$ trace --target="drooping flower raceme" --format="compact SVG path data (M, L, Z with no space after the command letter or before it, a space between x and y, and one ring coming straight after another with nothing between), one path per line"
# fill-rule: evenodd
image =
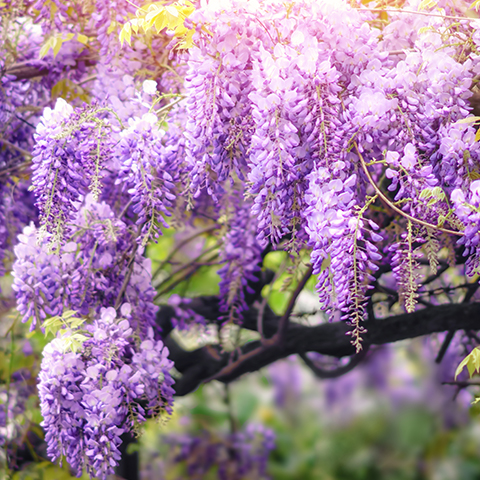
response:
M25 322L32 318L31 330L39 322L43 322L47 316L61 315L63 311L73 310L82 315L87 315L92 312L98 312L100 308L115 305L123 287L125 294L133 308L129 320L134 328L144 336L149 326L155 327L155 315L158 307L153 304L155 292L151 284L151 261L143 256L143 248L135 248L135 238L127 227L124 222L115 218L110 207L104 203L96 203L90 195L75 219L75 227L71 229L75 239L63 245L58 253L47 253L48 237L41 245L37 241L37 229L32 225L25 228L23 234L19 236L19 243L15 248L16 260L13 267L14 282L13 287L16 293L17 307ZM125 278L129 282L124 286Z
M171 171L175 176L166 150L162 144L163 131L155 124L158 120L155 114L148 113L139 118L129 119L129 127L121 135L121 141L118 147L118 160L121 164L120 169L118 183L122 182L126 184L128 191L132 198L134 212L138 215L136 223L142 226L141 236L144 246L151 238L156 239L159 235L161 226L169 227L162 215L170 216L170 212L175 195L173 194L174 186Z
M259 279L254 275L260 270L259 265L261 258L262 250L256 238L257 223L250 214L251 202L234 202L235 208L229 222L229 228L224 240L221 255L221 261L227 263L217 272L221 279L219 284L220 292L220 310L225 313L225 318L230 320L242 317L241 312L247 309L245 298L245 291L249 291L248 282L255 282Z
M61 330L57 337L45 347L38 384L43 420L42 425L46 431L47 451L52 460L65 456L69 464L80 477L84 468L91 477L105 480L108 474L112 474L120 458L119 448L122 433L138 430L140 424L144 422L147 413L151 415L170 414L173 392L170 371L174 363L167 359L168 351L160 340L156 341L151 328L143 341L135 340L133 331L127 319L117 318L115 308L102 308L98 318L84 332L85 340L78 351L69 351L67 339L73 332ZM123 304L121 311L128 315L131 308L129 304Z
M480 180L475 180L470 184L469 191L466 196L462 189L456 189L452 192L451 197L457 215L463 223L465 227L464 236L458 240L458 244L465 246L463 255L467 257L465 265L467 275L472 276L479 274L480 270Z
M57 251L69 235L69 224L73 219L78 210L82 196L90 190L97 200L99 196L101 185L101 174L102 166L110 154L112 137L107 135L111 128L108 122L99 118L97 114L99 109L95 106L73 111L72 107L59 97L54 109L46 108L37 127L35 147L33 153L33 171L32 186L37 200L36 205L39 210L41 227L39 233L42 238L46 233L50 233L49 246Z

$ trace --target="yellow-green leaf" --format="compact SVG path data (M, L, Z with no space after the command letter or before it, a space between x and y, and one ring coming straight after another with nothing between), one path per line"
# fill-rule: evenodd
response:
M112 21L110 24L108 30L107 28L107 33L108 35L112 33L116 28L117 27L117 23L116 21Z
M480 121L480 117L478 116L469 116L469 117L459 120L456 122L454 123L459 124L467 124L474 123Z
M472 351L471 353L464 358L457 368L455 374L455 380L462 371L466 366L468 370L470 378L476 372L480 372L480 349L476 347Z
M131 45L131 29L130 24L128 21L123 27L120 33L120 40L122 47L125 40L128 44Z
M468 356L464 358L457 368L455 372L455 379L457 378L459 374L463 371L464 367L469 363L469 356Z
M48 38L48 39L45 43L40 50L39 54L39 58L43 58L44 57L48 54L49 50L54 48L56 44L56 37L52 36Z
M89 37L86 37L88 36L82 34L78 34L77 36L77 40L81 43L85 45L88 43Z
M474 9L478 11L479 6L480 4L480 0L476 0L470 5L469 9Z
M180 7L178 7L174 5L169 5L165 7L165 10L173 17L179 17L179 11L176 9Z
M422 27L418 30L418 34L422 34L432 30L432 27L428 26L424 27Z
M419 11L429 8L432 8L436 6L438 2L436 1L438 0L422 0L419 5L418 10Z
M132 19L130 22L132 30L137 34L139 30L139 26L140 28L143 24L143 19L141 18L135 18L137 19Z
M478 130L475 135L475 139L474 139L476 142L480 140L480 130Z
M184 38L177 48L180 49L188 49L192 47L193 45L193 36L195 32L195 30L191 28L186 34Z
M56 57L60 50L63 43L63 39L56 37L54 37L54 46L52 47L54 55L54 57Z
M168 28L167 16L164 10L155 18L155 28L157 32L158 33L166 27Z

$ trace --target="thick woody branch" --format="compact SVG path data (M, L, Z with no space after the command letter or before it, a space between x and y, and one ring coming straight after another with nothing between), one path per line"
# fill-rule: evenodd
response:
M175 385L177 395L186 395L195 389L202 383L214 377L221 382L228 383L247 373L256 371L278 360L294 354L304 354L308 352L316 352L338 358L355 355L355 350L346 334L350 327L344 322L327 323L311 327L289 322L283 343L271 343L265 348L261 341L253 341L243 345L238 355L233 358L231 352L222 352L219 346L208 346L192 351L184 351L169 335L165 340L176 368L182 375ZM386 344L439 332L462 330L480 330L480 302L471 304L451 304L431 307L408 314L397 315L366 324L367 332L364 337L365 346ZM271 336L279 319L268 311L264 322ZM245 316L247 320L244 326L256 325L256 309L252 308ZM214 297L209 297L215 310ZM232 363L236 363L234 368L226 368ZM243 357L243 361L237 363L238 358ZM218 375L222 370L229 373ZM202 309L208 309L205 302Z
M32 62L34 61L25 61L23 62L18 62L7 67L2 73L5 75L9 75L14 76L16 81L25 80L44 76L48 74L52 66L40 61ZM81 62L87 66L92 66L97 63L98 59L95 55L91 55L87 56L80 56L75 59L75 64L72 68L77 68Z

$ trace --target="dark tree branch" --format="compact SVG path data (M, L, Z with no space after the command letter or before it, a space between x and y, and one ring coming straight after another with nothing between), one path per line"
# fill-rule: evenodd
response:
M311 327L289 322L285 337L285 342L281 345L274 341L264 346L260 340L249 342L241 347L239 355L232 360L232 352L222 352L219 345L202 347L193 351L185 351L169 336L164 340L170 351L170 357L175 363L175 367L182 375L175 385L177 395L186 395L208 380L214 378L226 384L247 373L256 371L280 359L293 354L304 354L308 352L316 352L338 358L355 355L355 349L350 342L350 338L346 335L350 328L345 322L327 323ZM480 302L469 304L452 304L430 307L408 314L402 314L383 319L368 324L368 331L364 336L364 346L386 344L439 332L462 330L480 330ZM216 297L194 299L188 306L209 318L208 311L209 305L212 312L219 308ZM278 326L279 318L272 313L270 309L266 309L264 321L264 332L273 336ZM244 327L254 330L256 326L257 312L254 307L244 314ZM161 309L159 316L169 317Z
M31 65L35 61L29 60L30 61L18 62L9 66L1 73L7 75L15 76L16 81L32 79L33 78L46 76L50 71L51 66L42 61L43 62L36 61L37 65ZM98 60L97 56L90 55L88 56L80 56L75 59L75 64L72 68L77 68L81 62L88 66L92 66L96 64Z
M35 66L29 65L24 62L12 65L5 70L5 74L15 76L17 81L39 77L47 75L49 72L47 66Z
M455 333L455 331L449 331L446 336L443 342L435 360L436 363L439 364L443 361L442 360L450 345Z
M323 379L336 378L345 374L349 372L355 368L365 357L369 349L369 345L368 345L359 352L359 353L352 356L347 364L341 366L334 369L326 369L322 368L316 364L314 360L310 359L306 353L300 353L299 355L305 363L317 377Z

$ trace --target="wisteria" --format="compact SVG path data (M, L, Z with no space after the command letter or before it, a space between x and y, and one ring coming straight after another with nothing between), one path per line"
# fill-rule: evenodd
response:
M154 325L154 316L158 308L152 303L155 292L151 284L151 272L150 261L141 255L141 250L137 250L135 259L132 263L127 256L134 248L130 242L130 235L125 223L115 218L108 204L93 202L91 195L84 209L80 210L77 217L77 227L73 233L75 241L67 242L56 255L48 252L49 238L45 239L38 243L38 230L32 225L25 227L23 234L19 236L19 243L15 248L17 260L13 268L14 282L13 287L17 293L17 306L25 322L31 319L31 328L49 316L61 315L63 311L74 310L84 315L115 304L124 284L127 274L129 281L125 286L125 294L134 309L130 319L133 327L143 334Z
M202 479L215 465L218 469L217 479L222 480L232 480L241 479L246 477L260 479L268 478L266 474L266 463L270 452L275 446L275 436L272 430L258 424L249 424L244 430L216 438L206 430L197 436L179 435L170 435L165 440L172 448L175 453L174 462L185 463L188 478L195 479Z
M77 476L85 470L92 478L107 478L118 466L123 433L137 432L148 417L172 413L173 394L183 395L214 379L226 383L287 355L299 353L318 376L323 376L297 342L308 310L305 297L315 295L315 319L343 329L329 355L362 359L372 342L386 343L404 338L399 333L384 340L375 319L403 315L406 321L434 307L475 304L480 264L480 175L479 118L480 27L475 7L461 1L399 2L402 7L329 0L217 0L156 2L138 6L128 0L87 1L0 2L0 269L3 315L16 301L18 317L35 334L47 335L40 375L39 390L49 458L65 458ZM208 433L200 440L171 437L193 477L203 475L215 463L220 478L240 478L254 471L259 478L266 475L265 459L274 447L271 431L233 431L217 442ZM172 331L194 330L196 324L216 332L215 342L185 350ZM0 428L5 428L8 405L0 405ZM440 331L429 326L411 336ZM172 379L173 357L178 376L175 387ZM14 336L17 318L6 334ZM14 383L10 374L0 381Z
M38 385L49 456L55 459L63 455L79 476L84 468L94 478L106 479L120 459L119 447L122 441L120 437L123 433L135 431L145 419L146 413L157 415L171 412L172 394L170 370L173 364L167 357L168 351L159 340L155 342L152 329L141 343L136 343L128 320L116 317L116 310L111 307L102 309L98 319L86 329L81 349L70 351L66 337L69 332L63 332L45 348ZM124 304L121 309L122 315L128 315L131 309L130 304Z
M40 236L47 232L53 235L49 241L52 248L57 249L69 235L67 224L71 221L77 211L80 197L91 191L95 199L99 198L101 186L101 172L108 161L108 156L112 146L105 142L104 138L110 126L96 116L98 108L88 108L83 111L73 112L73 108L63 100L58 99L54 110L46 109L37 128L36 145L33 154L34 171L32 185L36 195L40 215L41 229Z
M229 225L229 231L226 236L221 259L226 264L217 272L221 279L219 283L221 300L220 307L221 311L225 313L225 320L241 318L241 312L247 309L245 298L245 292L251 290L247 282L257 282L256 274L259 270L262 250L255 236L256 230L256 224L249 214L251 206L247 201L244 205L235 205L234 212Z
M137 215L136 223L142 226L143 245L147 243L151 238L157 238L160 233L160 226L168 227L163 215L170 216L175 195L172 193L174 189L174 179L169 172L174 165L168 164L168 157L162 144L162 137L164 133L155 125L158 119L154 113L145 113L141 119L130 119L129 128L122 133L121 141L118 147L118 160L121 165L119 175L119 181L124 182L133 202L133 210Z

